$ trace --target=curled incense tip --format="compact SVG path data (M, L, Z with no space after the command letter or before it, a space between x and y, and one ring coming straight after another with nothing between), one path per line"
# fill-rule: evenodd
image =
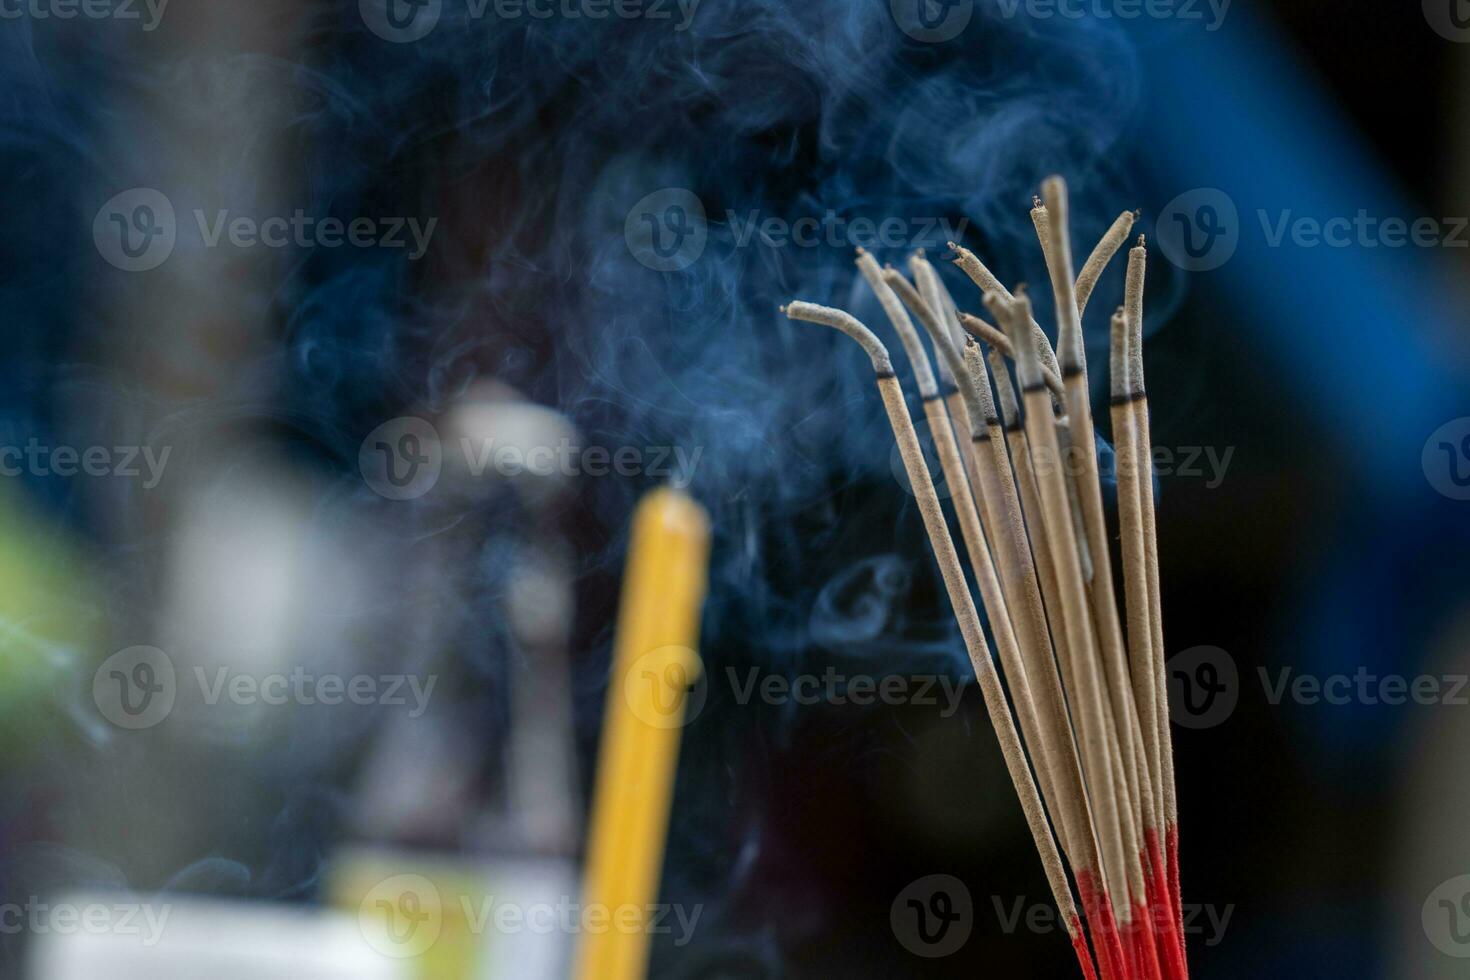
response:
M862 346L869 356L875 373L881 376L891 376L894 372L890 356L885 346L869 329L854 317L842 310L801 301L794 301L781 309L789 318L831 327L846 334Z

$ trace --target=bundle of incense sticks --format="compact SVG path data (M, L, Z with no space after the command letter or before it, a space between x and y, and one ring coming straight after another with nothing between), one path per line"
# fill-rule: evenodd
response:
M781 307L788 317L836 328L861 344L867 355L1006 764L1084 976L1106 980L1183 980L1188 976L1179 881L1177 812L1164 664L1150 438L1142 359L1142 315L1146 250L1142 236L1128 254L1125 302L1111 318L1111 427L1115 450L1121 565L1115 581L1088 382L1081 317L1100 275L1130 236L1136 212L1123 212L1074 275L1065 182L1052 176L1031 211L1052 284L1057 319L1055 348L1034 317L1025 289L1008 290L972 252L951 243L955 263L973 280L993 321L961 311L922 251L908 262L911 278L858 250L857 269L876 295L904 349L951 498L970 570L991 630L988 641L887 349L874 333L845 311L800 301ZM937 353L937 374L915 319Z

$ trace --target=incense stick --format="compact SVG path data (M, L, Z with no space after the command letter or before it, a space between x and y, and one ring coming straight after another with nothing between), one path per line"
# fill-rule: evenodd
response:
M953 263L966 273L980 289L983 295L995 294L1008 303L1015 298L974 253L950 241L947 246L956 254ZM1055 375L1060 375L1057 357L1039 324L1033 318L1028 326L1033 349L1037 352L1043 368Z
M1140 212L1129 209L1119 214L1086 260L1077 278L1075 286L1079 317L1083 314L1090 298L1106 266L1123 246Z
M1129 413L1135 440L1145 569L1147 576L1150 640L1156 694L1156 730L1158 734L1160 777L1163 793L1164 841L1161 847L1173 914L1171 918L1177 925L1182 967L1187 973L1187 951L1184 944L1183 908L1179 863L1178 813L1171 725L1167 700L1166 653L1163 642L1150 424L1143 363L1143 297L1147 255L1145 239L1141 234L1135 247L1129 251L1124 308L1128 326Z
M959 332L958 313L953 299L933 266L927 259L923 250L919 248L910 259L910 268L921 295L932 310L943 311L943 316L952 326L952 334ZM968 459L970 442L972 435L958 379L954 377L947 359L940 357L938 363L942 378L947 377L952 387L945 394L946 406L964 456ZM979 487L971 487L983 516L988 521L989 505Z
M1008 359L1015 360L1014 349L1008 337L1002 332L982 319L967 312L958 313L960 325L969 335L997 350ZM1044 365L1042 371L1044 381L1047 386L1059 400L1066 395L1060 375Z
M1050 886L1084 971L1091 972L1091 962L1063 865L993 663L980 622L943 515L886 348L862 323L842 311L797 301L782 309L791 318L833 327L857 341L869 355L882 401L897 443L939 568L997 737Z
M1079 317L1083 314L1090 298L1106 266L1123 246L1139 214L1137 210L1127 210L1118 215L1090 254L1076 278L1075 288ZM1040 198L1034 196L1031 216L1049 268L1052 262L1052 249L1050 217L1047 207Z
M856 264L861 274L877 297L887 317L898 335L915 377L915 383L921 398L927 400L936 396L938 392L932 368L922 342L903 305L885 280L884 275L874 258L861 247L856 252Z
M1152 644L1139 474L1137 429L1132 414L1133 396L1129 365L1131 357L1127 318L1121 306L1111 319L1111 417L1115 444L1121 552L1124 576L1127 639L1131 671L1152 786L1153 813L1145 815L1145 841L1149 870L1147 886L1150 907L1155 910L1154 924L1159 934L1159 953L1169 977L1186 977L1180 929L1169 886L1161 833L1166 824L1158 727L1158 698Z

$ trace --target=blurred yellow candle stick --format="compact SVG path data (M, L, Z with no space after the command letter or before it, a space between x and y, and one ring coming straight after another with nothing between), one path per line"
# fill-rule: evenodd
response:
M597 772L583 898L583 920L573 977L577 980L641 980L647 975L652 907L657 901L682 728L687 718L690 687L699 681L703 668L695 649L707 580L709 533L707 514L689 496L672 488L650 492L635 512L624 584Z

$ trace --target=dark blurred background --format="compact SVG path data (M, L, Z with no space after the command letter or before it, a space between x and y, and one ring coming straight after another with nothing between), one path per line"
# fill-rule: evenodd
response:
M399 23L374 2L137 5L137 18L32 0L0 5L1 314L0 486L0 950L6 976L85 977L79 938L22 917L53 895L164 896L184 911L152 955L188 957L176 946L271 947L295 976L554 976L561 936L477 968L359 964L359 881L402 871L512 896L574 895L633 505L654 486L681 484L710 512L714 539L701 642L709 697L684 732L660 901L700 910L693 931L653 937L652 977L1075 976L1065 935L1028 914L1048 896L862 358L846 341L775 313L791 297L844 305L894 341L851 265L855 220L903 219L905 241L866 243L886 261L947 254L943 218L1008 282L1045 280L1026 210L1041 178L1062 172L1072 185L1074 249L1086 252L1119 210L1138 207L1151 246L1146 323L1154 443L1175 455L1158 483L1165 639L1182 674L1225 678L1207 717L1175 715L1185 891L1195 976L1456 977L1470 948L1470 871L1463 745L1470 744L1470 610L1464 588L1470 448L1464 94L1470 87L1470 33L1458 1L1160 5L1129 19L1127 2L861 2L652 4L606 18L430 2ZM874 705L744 698L729 678L845 675L964 682L962 703ZM965 883L971 938L951 956L917 956L891 927L890 906L916 880L939 873ZM207 695L206 679L292 675L399 678L406 705L385 696L337 705ZM257 227L300 210L314 219L367 220L364 243L210 237L242 216ZM541 476L456 453L463 447L577 446L580 467ZM1122 296L1122 258L1110 265L1086 318L1097 412L1105 406L1107 314ZM160 651L177 679L161 715L119 713L111 678L157 683ZM374 466L379 442L416 453L433 441L437 479L397 485ZM813 246L750 227L832 211L842 232ZM1369 677L1338 704L1276 691L1282 678ZM1380 680L1434 678L1432 703L1383 704ZM1368 215L1339 244L1275 228ZM1385 219L1434 219L1423 243L1386 241ZM626 467L590 473L586 448L638 454ZM940 262L961 308L979 310L975 289Z

